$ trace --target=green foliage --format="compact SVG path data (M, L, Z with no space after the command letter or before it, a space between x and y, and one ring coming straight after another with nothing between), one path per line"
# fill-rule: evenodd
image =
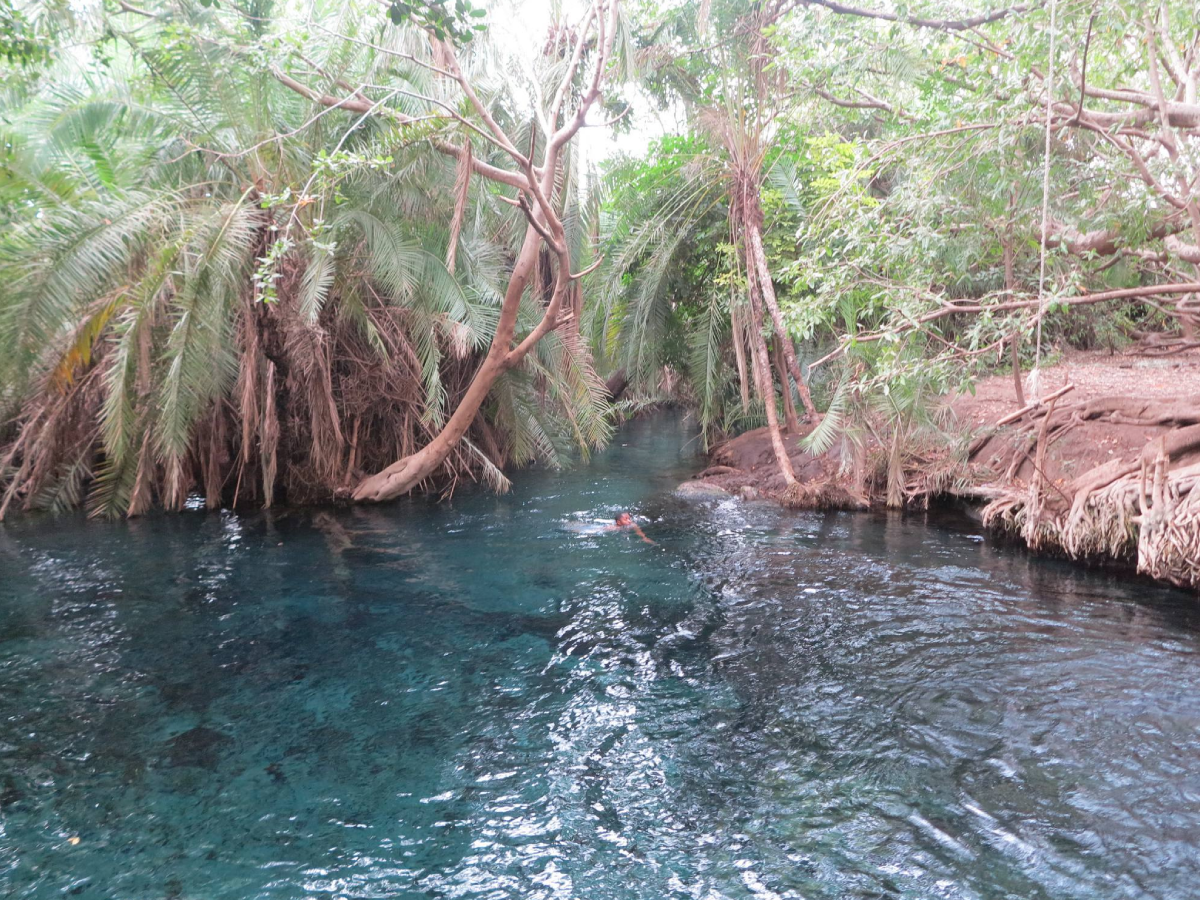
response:
M671 340L676 326L691 319L708 305L697 294L721 271L722 260L711 242L725 226L721 179L706 146L700 139L669 137L653 145L645 160L621 159L610 166L605 178L614 191L605 199L601 218L606 252L603 289L603 343L598 349L637 379L648 381L671 354Z
M410 24L429 32L440 40L452 39L455 43L470 43L477 33L486 31L487 26L481 21L486 15L486 10L475 6L468 0L397 0L392 0L386 12L392 24L399 26Z
M0 54L8 63L24 66L48 62L51 56L51 46L46 34L40 33L36 23L31 21L24 11L16 7L12 0L0 0Z
M526 223L499 189L471 178L466 203L458 204L456 163L434 149L466 144L482 164L511 166L491 140L450 115L471 109L440 67L429 36L459 46L482 103L521 147L540 138L533 102L567 66L560 28L527 66L512 66L488 39L484 10L467 0L319 3L304 12L265 0L165 0L99 6L86 16L60 0L34 6L0 0L0 54L7 69L0 144L0 442L7 460L0 500L60 507L86 501L101 515L179 503L202 483L210 499L257 472L256 498L270 500L275 480L334 492L354 465L383 465L427 439L447 418L494 334L506 277ZM611 411L592 365L628 373L637 405L670 392L695 404L706 436L760 424L769 409L747 374L749 338L772 324L751 319L744 259L747 221L759 228L785 328L801 364L827 358L805 373L826 414L807 446L860 453L869 438L887 451L889 494L896 497L905 456L943 432L934 398L1008 362L1005 342L1019 339L1028 365L1038 308L1044 346L1120 347L1136 331L1175 327L1166 305L1069 306L1076 294L1176 279L1197 237L1182 214L1197 182L1190 146L1195 14L1188 4L1059 3L1052 153L1043 153L1049 9L1036 4L975 28L925 27L915 19L958 19L962 3L921 0L862 15L806 4L747 4L741 0L629 0L621 17L613 69L639 76L650 101L685 117L682 133L661 136L643 157L609 160L598 183L573 154L553 192L578 269L605 258L581 286L579 327L557 331L496 385L453 470L503 485L499 459L559 464L608 440ZM545 279L521 301L516 338L535 327L545 302ZM1042 174L1049 176L1051 230L1040 297ZM1150 93L1162 78L1179 114L1165 125ZM639 107L610 90L609 115ZM350 454L347 427L371 434ZM568 90L583 91L583 66Z
M10 99L0 162L0 279L0 460L0 501L58 509L85 502L94 515L138 513L157 503L177 509L197 489L210 502L270 502L279 487L293 499L326 499L344 488L352 460L365 472L382 467L430 439L445 421L492 340L508 268L525 229L521 217L475 181L462 213L453 271L447 265L457 169L431 142L461 143L470 132L440 114L456 89L369 43L427 60L439 15L467 17L472 35L482 33L479 10L466 4L413 4L409 24L380 30L384 16L374 5L320 12L328 29L303 31L287 10L265 3L207 6L163 0L105 20L123 39L109 67L63 60L28 94ZM540 460L556 466L604 444L611 430L607 398L584 343L556 333L497 384L479 421L434 483L477 477L499 490L508 485L496 463ZM376 117L316 104L279 77L311 78L313 64L333 81L395 85L372 93L385 114ZM586 266L593 209L577 190L564 207L581 263ZM515 133L521 127L501 83L471 71L492 114ZM478 40L463 65L496 69L498 55ZM541 316L536 295L519 317L518 337ZM333 37L334 28L370 37L360 44ZM388 111L421 121L400 127ZM498 163L485 144L475 158Z
M686 329L691 353L688 370L706 428L727 418L714 411L731 362L732 332L718 337L711 284L722 284L734 302L744 288L717 200L706 229L671 206L686 184L677 147L718 163L709 172L734 171L740 154L763 161L756 198L765 219L764 244L788 332L808 360L838 349L809 383L819 396L822 378L839 387L827 391L828 417L809 442L817 451L869 424L881 434L917 435L932 427L917 406L935 407L939 391L968 388L973 378L1007 365L1006 341L1018 340L1030 365L1041 255L1042 175L1048 170L1052 237L1046 255L1044 346L1119 347L1136 331L1173 326L1170 317L1143 303L1069 307L1062 299L1089 292L1190 277L1161 234L1183 228L1183 244L1200 243L1181 218L1173 184L1194 200L1195 161L1168 153L1153 94L1153 78L1167 79L1166 99L1193 96L1182 55L1195 41L1195 16L1188 3L1149 7L1127 0L1057 4L1056 126L1049 160L1043 151L1049 8L1038 4L973 29L923 26L916 21L962 19L962 5L932 0L888 8L894 20L804 4L767 23L743 4L646 2L644 13L659 23L650 90L662 106L682 105L690 115L688 136L664 138L642 161L625 161L608 172L615 220L609 308L627 330L609 329L624 350L657 365L663 354L640 349L647 340L661 348L668 320ZM1112 234L1101 250L1073 251L1069 235ZM1125 132L1134 152L1100 133L1135 120L1150 133ZM982 314L938 316L948 302L984 307ZM1172 124L1176 139L1195 142L1194 124ZM1080 127L1079 115L1091 115L1105 127ZM697 258L711 261L702 278L693 277ZM1087 91L1080 114L1080 73L1085 67ZM1137 164L1137 152L1148 153L1149 176ZM726 387L725 406L741 405ZM714 27L726 40L705 40Z

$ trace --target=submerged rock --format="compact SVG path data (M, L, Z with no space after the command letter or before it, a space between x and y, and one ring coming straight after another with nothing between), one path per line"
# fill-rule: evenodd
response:
M6 774L3 781L3 786L0 790L0 811L4 811L8 807L20 802L24 799L24 795L17 786L11 774Z
M729 492L720 486L707 482L694 480L683 483L676 488L675 495L683 498L694 499L722 499L730 496Z
M211 769L217 766L221 750L227 745L232 743L232 738L222 733L205 727L199 726L179 734L168 742L168 764L173 767L193 767Z

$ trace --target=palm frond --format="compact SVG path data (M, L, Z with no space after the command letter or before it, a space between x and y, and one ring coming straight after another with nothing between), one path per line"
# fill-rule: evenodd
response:
M297 296L297 302L301 318L308 325L315 325L327 298L336 274L335 247L327 243L318 244L314 242L309 249L305 269L302 276Z
M462 443L479 464L482 477L492 490L500 494L507 493L511 488L511 481L506 477L489 457L468 438L464 437Z
M818 425L800 442L803 449L815 456L823 454L829 450L842 432L846 423L846 410L851 389L848 382L843 381L838 387L832 397L825 413Z
M690 348L689 363L691 381L697 392L701 430L706 442L714 424L722 389L727 380L722 350L725 340L729 334L729 315L717 292L712 291L707 303L688 335Z

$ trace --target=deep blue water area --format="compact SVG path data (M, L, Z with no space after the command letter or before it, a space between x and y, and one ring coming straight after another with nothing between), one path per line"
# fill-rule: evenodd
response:
M670 489L698 467L692 430L677 416L633 422L589 465L562 472L518 472L507 496L468 489L443 506L422 499L358 509L157 515L115 524L31 517L0 524L0 898L532 898L593 900L763 898L1200 898L1200 607L1194 597L994 546L974 534L894 515L784 512L769 505L683 502ZM634 511L656 547L625 533L585 534L564 525Z

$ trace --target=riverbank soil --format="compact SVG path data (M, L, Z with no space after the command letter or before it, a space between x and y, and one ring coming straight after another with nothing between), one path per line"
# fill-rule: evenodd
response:
M1011 375L992 376L977 383L975 392L947 399L959 423L973 435L967 458L955 466L948 453L926 460L927 471L909 472L908 500L927 502L934 490L981 504L985 526L1017 536L1033 550L1062 553L1072 558L1123 561L1151 576L1181 586L1200 589L1200 350L1193 349L1164 356L1073 352L1040 373L1042 404L1018 407ZM710 467L697 477L705 486L748 497L777 497L784 487L766 430L757 428L713 448ZM799 432L784 439L811 508L856 508L883 501L854 486L872 481L846 475L838 449L814 458L799 446L811 426L803 426ZM962 474L950 481L937 475L953 468Z
M1048 400L1018 417L1011 376L993 377L979 382L975 395L954 398L952 405L960 420L978 433L968 454L976 479L957 493L988 501L982 512L985 526L1019 535L1031 548L1062 552L1075 559L1106 558L1135 562L1139 571L1180 586L1200 588L1200 352L1193 350L1165 356L1076 353L1041 373L1041 396Z
M715 446L710 454L710 466L696 476L696 480L712 490L741 496L745 499L778 498L783 494L786 484L778 465L768 430L764 427L750 431ZM812 425L802 424L798 432L782 435L797 478L804 492L802 503L803 508L844 509L868 508L869 500L842 475L840 457L831 452L814 456L802 448L801 443L812 429Z

